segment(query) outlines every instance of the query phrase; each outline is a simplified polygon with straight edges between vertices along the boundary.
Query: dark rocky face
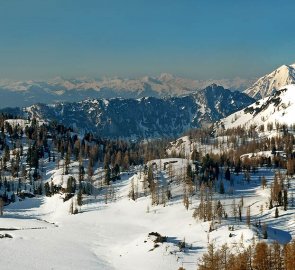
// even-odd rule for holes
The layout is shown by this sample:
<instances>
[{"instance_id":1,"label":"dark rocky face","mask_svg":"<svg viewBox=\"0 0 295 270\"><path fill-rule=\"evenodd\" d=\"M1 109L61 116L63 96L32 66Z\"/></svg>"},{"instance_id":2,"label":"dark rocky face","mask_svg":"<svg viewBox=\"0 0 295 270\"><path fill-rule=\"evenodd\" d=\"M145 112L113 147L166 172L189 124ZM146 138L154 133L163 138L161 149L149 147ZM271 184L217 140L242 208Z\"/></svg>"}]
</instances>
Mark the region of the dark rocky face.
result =
<instances>
[{"instance_id":1,"label":"dark rocky face","mask_svg":"<svg viewBox=\"0 0 295 270\"><path fill-rule=\"evenodd\" d=\"M109 99L88 99L80 102L68 103L57 103L52 105L40 104L34 105L23 110L31 117L36 116L45 120L56 120L67 126L71 126L80 131L91 131L103 137L116 138L144 138L167 137L177 137L190 128L199 127L207 123L211 123L247 106L254 102L255 100L240 92L233 92L216 85L211 85L204 89L199 91L194 94L183 97L176 97L160 99L154 97L135 99L123 99L119 98Z\"/></svg>"}]
</instances>

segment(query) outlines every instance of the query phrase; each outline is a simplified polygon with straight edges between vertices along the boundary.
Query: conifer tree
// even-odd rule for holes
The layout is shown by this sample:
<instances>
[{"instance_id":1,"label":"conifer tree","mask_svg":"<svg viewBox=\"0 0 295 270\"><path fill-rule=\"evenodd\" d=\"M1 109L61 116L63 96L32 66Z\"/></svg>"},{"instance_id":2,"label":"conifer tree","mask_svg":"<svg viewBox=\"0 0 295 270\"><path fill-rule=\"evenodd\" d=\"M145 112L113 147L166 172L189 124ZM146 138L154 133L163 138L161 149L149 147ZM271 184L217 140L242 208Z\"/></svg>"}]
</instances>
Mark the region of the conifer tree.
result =
<instances>
[{"instance_id":1,"label":"conifer tree","mask_svg":"<svg viewBox=\"0 0 295 270\"><path fill-rule=\"evenodd\" d=\"M253 268L259 270L270 269L270 262L268 259L268 247L266 243L265 242L261 242L257 244L255 248L255 252L253 260Z\"/></svg>"},{"instance_id":2,"label":"conifer tree","mask_svg":"<svg viewBox=\"0 0 295 270\"><path fill-rule=\"evenodd\" d=\"M278 218L279 216L279 211L277 206L276 205L275 214L275 218Z\"/></svg>"},{"instance_id":3,"label":"conifer tree","mask_svg":"<svg viewBox=\"0 0 295 270\"><path fill-rule=\"evenodd\" d=\"M82 206L83 205L82 196L82 190L80 189L77 195L77 202L78 206Z\"/></svg>"},{"instance_id":4,"label":"conifer tree","mask_svg":"<svg viewBox=\"0 0 295 270\"><path fill-rule=\"evenodd\" d=\"M247 224L249 228L251 224L251 219L250 206L248 206L247 208L246 221Z\"/></svg>"},{"instance_id":5,"label":"conifer tree","mask_svg":"<svg viewBox=\"0 0 295 270\"><path fill-rule=\"evenodd\" d=\"M74 214L74 207L73 200L72 198L70 205L69 212L70 214Z\"/></svg>"},{"instance_id":6,"label":"conifer tree","mask_svg":"<svg viewBox=\"0 0 295 270\"><path fill-rule=\"evenodd\" d=\"M263 222L262 229L263 239L268 239L267 225L264 223Z\"/></svg>"},{"instance_id":7,"label":"conifer tree","mask_svg":"<svg viewBox=\"0 0 295 270\"><path fill-rule=\"evenodd\" d=\"M232 216L233 216L235 221L236 221L238 212L237 209L236 203L235 200L235 198L232 203Z\"/></svg>"},{"instance_id":8,"label":"conifer tree","mask_svg":"<svg viewBox=\"0 0 295 270\"><path fill-rule=\"evenodd\" d=\"M283 195L284 193L283 200L284 211L287 211L288 201L288 194L286 189L284 189Z\"/></svg>"},{"instance_id":9,"label":"conifer tree","mask_svg":"<svg viewBox=\"0 0 295 270\"><path fill-rule=\"evenodd\" d=\"M220 183L219 189L219 193L221 194L224 194L225 193L224 184L222 180Z\"/></svg>"}]
</instances>

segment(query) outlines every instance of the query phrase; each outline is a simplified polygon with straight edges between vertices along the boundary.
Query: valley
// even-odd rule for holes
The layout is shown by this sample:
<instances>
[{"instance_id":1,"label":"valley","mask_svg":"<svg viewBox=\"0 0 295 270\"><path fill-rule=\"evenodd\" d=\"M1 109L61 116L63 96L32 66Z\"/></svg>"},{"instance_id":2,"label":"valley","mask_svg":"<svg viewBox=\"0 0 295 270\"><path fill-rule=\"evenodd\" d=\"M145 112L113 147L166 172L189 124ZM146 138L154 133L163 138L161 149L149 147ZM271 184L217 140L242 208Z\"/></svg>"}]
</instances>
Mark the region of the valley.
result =
<instances>
[{"instance_id":1,"label":"valley","mask_svg":"<svg viewBox=\"0 0 295 270\"><path fill-rule=\"evenodd\" d=\"M6 202L0 224L1 243L4 248L2 262L5 270L25 265L31 269L119 269L195 269L202 266L208 249L213 245L215 252L226 246L230 253L246 252L262 241L270 244L274 242L285 245L291 242L295 235L294 180L294 163L292 158L294 141L292 133L280 133L281 128L274 128L266 137L275 139L270 143L258 133L248 133L246 128L242 134L236 126L226 126L226 130L197 129L173 142L148 142L130 145L126 142L96 139L92 134L79 135L71 129L55 123L47 123L36 120L7 119L2 114L1 153L1 196ZM273 145L283 154L278 155L272 150ZM221 262L217 269L227 269ZM10 254L18 254L13 261ZM262 145L265 151L258 154ZM285 152L291 145L291 152ZM242 141L247 141L246 147Z\"/></svg>"},{"instance_id":2,"label":"valley","mask_svg":"<svg viewBox=\"0 0 295 270\"><path fill-rule=\"evenodd\" d=\"M294 19L295 1L188 1L86 0L14 1L0 1L0 213L0 270L295 270L295 52Z\"/></svg>"}]
</instances>

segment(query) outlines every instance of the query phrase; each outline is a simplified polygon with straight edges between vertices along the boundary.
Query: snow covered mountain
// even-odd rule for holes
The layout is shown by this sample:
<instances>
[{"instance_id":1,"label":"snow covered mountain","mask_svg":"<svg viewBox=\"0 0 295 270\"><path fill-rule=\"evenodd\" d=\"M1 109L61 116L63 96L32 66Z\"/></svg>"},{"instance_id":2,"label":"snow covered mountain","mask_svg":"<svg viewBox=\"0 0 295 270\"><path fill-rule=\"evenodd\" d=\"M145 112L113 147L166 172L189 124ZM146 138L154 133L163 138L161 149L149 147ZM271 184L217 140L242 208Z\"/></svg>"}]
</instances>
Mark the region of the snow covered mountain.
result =
<instances>
[{"instance_id":1,"label":"snow covered mountain","mask_svg":"<svg viewBox=\"0 0 295 270\"><path fill-rule=\"evenodd\" d=\"M159 98L171 96L180 96L190 94L213 83L224 86L225 88L233 90L245 90L253 81L239 78L218 80L194 80L175 76L167 73L164 73L159 76L155 77L146 76L141 78L133 79L111 78L106 78L98 80L84 78L76 79L65 79L60 77L47 81L20 81L14 82L6 80L0 80L0 107L30 106L35 103L72 102L76 102L88 98L117 98L115 97L128 98L155 97Z\"/></svg>"},{"instance_id":2,"label":"snow covered mountain","mask_svg":"<svg viewBox=\"0 0 295 270\"><path fill-rule=\"evenodd\" d=\"M113 138L118 137L127 138L173 137L178 136L190 128L199 127L218 120L254 102L254 100L245 94L237 91L233 92L215 84L202 89L194 94L181 97L174 97L161 99L153 97L134 99L124 99L120 98L108 99L88 99L80 102L68 103L58 103L49 105L43 104L37 104L23 109L25 113L43 120L56 120L67 126L71 126L80 130L95 132L101 136ZM18 114L22 113L20 111L10 110L10 112Z\"/></svg>"},{"instance_id":3,"label":"snow covered mountain","mask_svg":"<svg viewBox=\"0 0 295 270\"><path fill-rule=\"evenodd\" d=\"M278 90L282 87L286 85L293 84L295 83L295 64L291 64L293 65L283 65L269 74L266 75L257 80L251 87L247 88L244 92L245 93L252 97L256 99L260 99L270 95L276 90Z\"/></svg>"},{"instance_id":4,"label":"snow covered mountain","mask_svg":"<svg viewBox=\"0 0 295 270\"><path fill-rule=\"evenodd\" d=\"M283 88L275 92L270 96L263 99L257 101L251 105L246 108L234 113L223 119L218 123L219 126L223 126L225 129L230 128L234 128L239 126L244 127L249 127L251 124L257 127L264 126L265 130L267 129L267 126L272 125L275 130L276 123L283 124L290 126L295 124L295 84L291 85L285 86Z\"/></svg>"}]
</instances>

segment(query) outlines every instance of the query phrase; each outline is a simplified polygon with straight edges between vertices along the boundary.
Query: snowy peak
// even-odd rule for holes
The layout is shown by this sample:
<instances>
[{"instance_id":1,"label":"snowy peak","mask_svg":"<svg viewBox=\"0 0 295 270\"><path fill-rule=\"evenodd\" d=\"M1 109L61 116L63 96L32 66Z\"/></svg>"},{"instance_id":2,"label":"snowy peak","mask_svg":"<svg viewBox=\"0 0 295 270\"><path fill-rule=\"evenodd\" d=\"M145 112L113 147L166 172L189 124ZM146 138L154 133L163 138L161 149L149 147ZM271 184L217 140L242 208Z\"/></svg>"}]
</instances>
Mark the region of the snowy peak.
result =
<instances>
[{"instance_id":1,"label":"snowy peak","mask_svg":"<svg viewBox=\"0 0 295 270\"><path fill-rule=\"evenodd\" d=\"M286 85L293 84L295 83L295 64L291 64L293 65L283 65L269 74L266 75L262 77L258 80L250 87L244 91L247 94L252 97L256 99L260 99L270 95L275 91Z\"/></svg>"},{"instance_id":2,"label":"snowy peak","mask_svg":"<svg viewBox=\"0 0 295 270\"><path fill-rule=\"evenodd\" d=\"M170 81L175 79L176 77L174 75L167 73L161 73L159 77L157 78L161 81Z\"/></svg>"},{"instance_id":3,"label":"snowy peak","mask_svg":"<svg viewBox=\"0 0 295 270\"><path fill-rule=\"evenodd\" d=\"M295 118L294 120L295 110L295 83L284 87L279 90L274 92L272 95L265 98L257 101L251 105L246 108L235 113L221 120L216 126L221 126L226 129L231 128L235 128L239 126L247 128L247 127L254 126L263 130L267 130L267 128L271 125L274 129L276 124L291 126L295 124Z\"/></svg>"}]
</instances>

